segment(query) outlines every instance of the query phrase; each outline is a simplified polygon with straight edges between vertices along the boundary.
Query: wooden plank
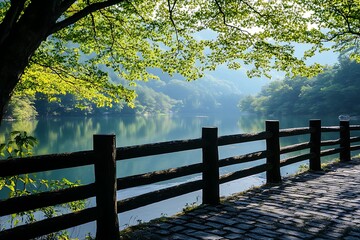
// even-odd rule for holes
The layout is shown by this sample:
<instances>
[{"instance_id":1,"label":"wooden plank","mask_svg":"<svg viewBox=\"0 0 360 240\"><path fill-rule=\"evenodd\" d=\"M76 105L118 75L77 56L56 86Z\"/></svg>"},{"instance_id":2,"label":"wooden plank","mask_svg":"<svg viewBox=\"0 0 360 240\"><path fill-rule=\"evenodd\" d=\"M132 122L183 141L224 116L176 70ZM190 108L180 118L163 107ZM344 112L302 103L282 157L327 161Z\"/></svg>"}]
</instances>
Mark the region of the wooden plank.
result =
<instances>
[{"instance_id":1,"label":"wooden plank","mask_svg":"<svg viewBox=\"0 0 360 240\"><path fill-rule=\"evenodd\" d=\"M331 149L323 150L322 149L321 154L322 158L324 156L332 155L335 154L340 153L341 149L342 148L333 148Z\"/></svg>"},{"instance_id":2,"label":"wooden plank","mask_svg":"<svg viewBox=\"0 0 360 240\"><path fill-rule=\"evenodd\" d=\"M338 132L340 131L340 127L338 126L324 126L322 127L321 128L321 132Z\"/></svg>"},{"instance_id":3,"label":"wooden plank","mask_svg":"<svg viewBox=\"0 0 360 240\"><path fill-rule=\"evenodd\" d=\"M93 164L94 156L93 151L83 151L81 152L67 153L35 156L23 158L19 158L4 160L0 160L0 177L5 177L23 174L54 170L75 167L88 165Z\"/></svg>"},{"instance_id":4,"label":"wooden plank","mask_svg":"<svg viewBox=\"0 0 360 240\"><path fill-rule=\"evenodd\" d=\"M352 151L360 150L360 145L353 145L355 146L351 146L350 149Z\"/></svg>"},{"instance_id":5,"label":"wooden plank","mask_svg":"<svg viewBox=\"0 0 360 240\"><path fill-rule=\"evenodd\" d=\"M358 136L356 137L350 137L350 142L352 143L356 142L360 142L360 137Z\"/></svg>"},{"instance_id":6,"label":"wooden plank","mask_svg":"<svg viewBox=\"0 0 360 240\"><path fill-rule=\"evenodd\" d=\"M32 223L15 227L15 228L5 230L0 232L0 240L13 240L18 239L25 240L30 239L66 229L83 224L96 220L96 210L93 206L93 208L89 208L79 211L47 219L42 220Z\"/></svg>"},{"instance_id":7,"label":"wooden plank","mask_svg":"<svg viewBox=\"0 0 360 240\"><path fill-rule=\"evenodd\" d=\"M180 177L186 176L202 172L203 168L203 163L199 163L195 164L178 168L174 168L158 171L126 177L117 179L117 189L119 190L145 185L151 184Z\"/></svg>"},{"instance_id":8,"label":"wooden plank","mask_svg":"<svg viewBox=\"0 0 360 240\"><path fill-rule=\"evenodd\" d=\"M226 174L220 176L220 184L226 183L227 182L232 181L250 176L264 172L271 169L271 166L268 164L263 164L253 167L249 168Z\"/></svg>"},{"instance_id":9,"label":"wooden plank","mask_svg":"<svg viewBox=\"0 0 360 240\"><path fill-rule=\"evenodd\" d=\"M264 131L264 132L249 134L238 134L234 135L222 136L218 138L218 146L222 146L226 145L242 143L256 141L265 140L270 137L271 137L271 133L269 132Z\"/></svg>"},{"instance_id":10,"label":"wooden plank","mask_svg":"<svg viewBox=\"0 0 360 240\"><path fill-rule=\"evenodd\" d=\"M124 212L154 203L158 202L185 194L199 190L203 189L203 180L198 180L189 182L163 189L144 194L118 201L117 205L118 213Z\"/></svg>"},{"instance_id":11,"label":"wooden plank","mask_svg":"<svg viewBox=\"0 0 360 240\"><path fill-rule=\"evenodd\" d=\"M280 148L280 154L290 153L296 151L298 151L310 148L310 144L309 142L305 142L303 143L302 143L290 145Z\"/></svg>"},{"instance_id":12,"label":"wooden plank","mask_svg":"<svg viewBox=\"0 0 360 240\"><path fill-rule=\"evenodd\" d=\"M340 139L337 139L333 140L325 140L321 142L321 146L328 146L339 145L340 143Z\"/></svg>"},{"instance_id":13,"label":"wooden plank","mask_svg":"<svg viewBox=\"0 0 360 240\"><path fill-rule=\"evenodd\" d=\"M116 149L116 160L122 160L140 157L150 156L155 155L171 153L182 151L192 150L201 148L201 139L191 139L187 140L183 140L164 142L157 143L151 144L138 145L134 146L122 147Z\"/></svg>"},{"instance_id":14,"label":"wooden plank","mask_svg":"<svg viewBox=\"0 0 360 240\"><path fill-rule=\"evenodd\" d=\"M243 155L231 157L219 160L219 167L223 167L231 165L244 163L248 162L252 162L257 160L262 159L267 157L267 152L265 151L258 151L260 152L255 152Z\"/></svg>"},{"instance_id":15,"label":"wooden plank","mask_svg":"<svg viewBox=\"0 0 360 240\"><path fill-rule=\"evenodd\" d=\"M301 128L295 128L285 129L281 129L279 132L279 137L285 137L301 135L305 134L309 134L310 132L310 128L308 127L303 127Z\"/></svg>"},{"instance_id":16,"label":"wooden plank","mask_svg":"<svg viewBox=\"0 0 360 240\"><path fill-rule=\"evenodd\" d=\"M281 161L280 166L282 167L292 164L302 161L307 160L314 156L314 154L312 153L308 153L306 154L298 155L296 156L287 158Z\"/></svg>"},{"instance_id":17,"label":"wooden plank","mask_svg":"<svg viewBox=\"0 0 360 240\"><path fill-rule=\"evenodd\" d=\"M79 200L89 198L95 196L95 185L93 184L86 185L55 191L39 193L37 194L12 198L0 201L0 216L3 216L11 214L45 207Z\"/></svg>"},{"instance_id":18,"label":"wooden plank","mask_svg":"<svg viewBox=\"0 0 360 240\"><path fill-rule=\"evenodd\" d=\"M351 131L355 131L360 130L360 125L350 125L350 129Z\"/></svg>"}]
</instances>

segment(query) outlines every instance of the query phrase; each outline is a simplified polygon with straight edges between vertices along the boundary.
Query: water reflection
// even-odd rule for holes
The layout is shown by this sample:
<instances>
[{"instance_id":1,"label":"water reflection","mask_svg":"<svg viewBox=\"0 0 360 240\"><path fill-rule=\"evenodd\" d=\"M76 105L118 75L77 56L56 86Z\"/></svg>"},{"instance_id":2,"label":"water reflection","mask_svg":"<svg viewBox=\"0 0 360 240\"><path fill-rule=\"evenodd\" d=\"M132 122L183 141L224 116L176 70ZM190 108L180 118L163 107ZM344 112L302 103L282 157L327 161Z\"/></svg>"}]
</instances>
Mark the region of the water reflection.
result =
<instances>
[{"instance_id":1,"label":"water reflection","mask_svg":"<svg viewBox=\"0 0 360 240\"><path fill-rule=\"evenodd\" d=\"M38 125L38 120L31 120L29 121L11 121L13 122L7 121L3 121L0 126L0 143L4 143L10 136L10 133L13 131L25 131L30 135L34 135L34 133Z\"/></svg>"},{"instance_id":2,"label":"water reflection","mask_svg":"<svg viewBox=\"0 0 360 240\"><path fill-rule=\"evenodd\" d=\"M4 122L0 128L0 142L4 142L11 131L18 130L24 130L39 139L39 145L33 154L43 154L69 152L87 150L92 149L92 134L107 134L112 133L116 134L117 147L182 139L197 138L201 137L201 128L205 126L218 126L220 135L225 135L243 133L251 133L263 131L265 127L265 118L252 115L235 114L226 116L222 115L206 116L176 116L168 115L146 116L127 116L87 118L64 118L42 119L31 121ZM189 151L183 153L129 160L118 162L119 177L167 168L196 163L201 160L201 153L197 151ZM63 175L74 180L80 179L84 183L93 181L92 167L87 167L43 173L48 177L58 178ZM235 155L264 150L265 146L264 140L258 142L224 147L220 154L220 158ZM279 117L280 123L280 128L301 127L308 126L309 117ZM282 146L308 141L308 136L296 136L281 139ZM323 117L321 122L337 125L338 121L336 117Z\"/></svg>"}]
</instances>

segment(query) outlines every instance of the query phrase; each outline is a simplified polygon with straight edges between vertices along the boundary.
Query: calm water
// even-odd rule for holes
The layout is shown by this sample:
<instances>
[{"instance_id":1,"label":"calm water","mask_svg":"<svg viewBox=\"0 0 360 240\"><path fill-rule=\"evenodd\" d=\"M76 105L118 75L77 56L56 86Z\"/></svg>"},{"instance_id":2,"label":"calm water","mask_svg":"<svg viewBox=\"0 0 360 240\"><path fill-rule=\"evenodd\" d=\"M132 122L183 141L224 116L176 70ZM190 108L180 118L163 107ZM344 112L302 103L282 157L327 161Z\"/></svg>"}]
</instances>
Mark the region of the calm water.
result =
<instances>
[{"instance_id":1,"label":"calm water","mask_svg":"<svg viewBox=\"0 0 360 240\"><path fill-rule=\"evenodd\" d=\"M265 118L258 117L253 115L243 115L237 113L231 116L173 116L169 115L153 116L133 116L86 118L41 119L33 121L17 122L4 122L0 128L0 142L4 142L12 130L25 130L39 140L39 146L34 150L35 154L43 154L79 151L92 149L92 134L101 134L116 133L117 147L184 139L197 138L201 137L201 128L205 126L215 126L219 128L219 136L242 133L252 133L264 130ZM195 149L194 151L121 161L117 163L117 175L120 177L201 162L201 152ZM164 215L170 216L177 212L181 211L186 204L201 203L201 192L199 191L124 213L119 215L121 228L135 224L139 221L146 221ZM50 179L60 179L64 177L72 181L79 180L84 184L94 182L93 167L82 167L65 170L52 171L44 173L37 173L38 177ZM228 195L263 183L265 174L255 176L221 185L221 195ZM264 150L265 146L265 141L221 147L219 153L221 158L257 151ZM120 199L187 181L200 178L200 176L195 175L149 186L130 189L118 192L118 198ZM308 126L309 117L281 117L280 122L280 128L301 127ZM73 236L83 236L86 232L95 233L95 223L90 223L70 230ZM281 143L283 146L309 140L307 136L284 138ZM338 125L337 115L330 117L320 117L323 125ZM255 164L249 163L223 168L220 173L235 171ZM290 166L282 170L283 175L295 173L301 163ZM89 199L88 205L93 205L93 200ZM261 163L265 160L259 160L256 164ZM4 198L4 191L0 196Z\"/></svg>"}]
</instances>

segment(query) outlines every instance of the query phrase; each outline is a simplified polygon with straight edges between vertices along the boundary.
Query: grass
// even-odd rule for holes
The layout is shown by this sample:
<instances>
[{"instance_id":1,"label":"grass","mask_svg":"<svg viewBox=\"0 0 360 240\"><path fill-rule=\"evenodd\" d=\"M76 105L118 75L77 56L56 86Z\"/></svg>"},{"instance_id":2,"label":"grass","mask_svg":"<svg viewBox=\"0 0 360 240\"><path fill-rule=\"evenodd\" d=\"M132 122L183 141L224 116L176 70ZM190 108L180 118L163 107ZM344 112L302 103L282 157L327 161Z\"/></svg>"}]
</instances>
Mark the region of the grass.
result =
<instances>
[{"instance_id":1,"label":"grass","mask_svg":"<svg viewBox=\"0 0 360 240\"><path fill-rule=\"evenodd\" d=\"M332 165L339 163L340 161L340 159L338 158L336 158L330 161L325 163L321 163L321 169L326 172L330 170ZM309 164L301 164L298 169L294 175L296 175L309 171Z\"/></svg>"}]
</instances>

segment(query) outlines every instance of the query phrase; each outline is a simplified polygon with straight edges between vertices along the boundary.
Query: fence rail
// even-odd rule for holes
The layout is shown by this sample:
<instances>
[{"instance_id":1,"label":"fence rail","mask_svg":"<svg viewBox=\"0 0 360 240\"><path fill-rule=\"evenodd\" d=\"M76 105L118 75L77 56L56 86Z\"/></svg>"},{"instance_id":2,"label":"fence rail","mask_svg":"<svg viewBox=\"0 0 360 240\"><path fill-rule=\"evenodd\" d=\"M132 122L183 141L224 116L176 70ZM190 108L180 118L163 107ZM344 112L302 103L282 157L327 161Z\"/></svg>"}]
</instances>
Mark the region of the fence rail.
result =
<instances>
[{"instance_id":1,"label":"fence rail","mask_svg":"<svg viewBox=\"0 0 360 240\"><path fill-rule=\"evenodd\" d=\"M44 171L90 165L94 165L95 182L90 184L72 188L7 199L0 201L0 217L11 214L89 198L96 197L96 206L79 211L0 231L0 239L29 239L72 227L92 221L96 221L97 227L96 239L119 239L119 226L117 214L194 191L202 190L203 204L218 204L220 199L219 192L219 185L224 183L260 173L266 173L267 183L281 183L280 168L300 161L309 160L310 170L321 171L321 157L339 153L340 161L349 161L352 151L360 150L360 145L350 145L360 141L360 136L351 136L350 132L360 130L360 125L354 125L350 126L348 121L340 121L340 126L321 126L321 120L310 120L308 127L285 129L279 129L279 121L266 121L265 131L253 134L238 134L218 137L216 128L203 128L202 137L197 139L183 140L116 148L115 135L94 135L94 143L93 150L79 152L38 156L0 161L0 177L4 177ZM120 178L116 179L116 161L191 150L202 149L202 162L200 163ZM202 174L202 179L185 183L118 201L116 197L116 191L191 175ZM266 149L242 155L219 159L220 146L245 143L256 141L266 141ZM218 174L220 168L236 164L251 162L262 159L266 159L265 163L222 175ZM280 140L285 137L297 136L300 135L309 135L309 141L281 147ZM339 139L322 140L322 133L339 132ZM282 155L304 150L310 150L306 153L281 159ZM322 147L337 146L328 150Z\"/></svg>"}]
</instances>

